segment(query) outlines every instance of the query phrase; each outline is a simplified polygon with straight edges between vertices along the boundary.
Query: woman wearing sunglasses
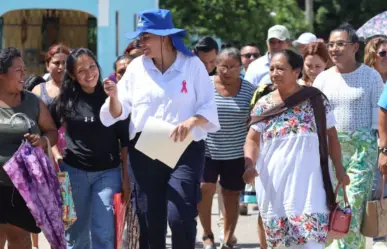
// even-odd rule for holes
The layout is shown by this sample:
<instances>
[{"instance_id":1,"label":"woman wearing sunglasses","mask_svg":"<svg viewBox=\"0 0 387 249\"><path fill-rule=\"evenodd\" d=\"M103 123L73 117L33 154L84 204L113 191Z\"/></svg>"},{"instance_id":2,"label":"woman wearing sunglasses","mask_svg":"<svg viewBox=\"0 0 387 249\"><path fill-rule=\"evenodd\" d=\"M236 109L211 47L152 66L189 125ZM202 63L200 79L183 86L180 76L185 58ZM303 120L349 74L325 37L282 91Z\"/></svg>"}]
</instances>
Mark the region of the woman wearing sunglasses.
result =
<instances>
[{"instance_id":1,"label":"woman wearing sunglasses","mask_svg":"<svg viewBox=\"0 0 387 249\"><path fill-rule=\"evenodd\" d=\"M376 37L368 42L365 48L365 52L364 63L373 68L380 73L384 83L387 82L387 37ZM380 125L384 123L386 112L385 113L386 101L386 96L384 91L380 98L379 104L381 108L379 112L379 133L380 136L379 147L383 147L385 144L385 125ZM387 244L386 237L382 237L378 238L374 238L374 248L386 248ZM372 196L374 196L374 193L379 185L379 181L381 180L381 175L379 169L375 167L374 176L374 184ZM379 153L379 165L384 165L387 161L387 155L384 153Z\"/></svg>"},{"instance_id":2,"label":"woman wearing sunglasses","mask_svg":"<svg viewBox=\"0 0 387 249\"><path fill-rule=\"evenodd\" d=\"M379 72L382 78L384 83L386 83L387 81L387 37L377 37L368 42L365 49L365 55L364 60L365 64L373 68Z\"/></svg>"}]
</instances>

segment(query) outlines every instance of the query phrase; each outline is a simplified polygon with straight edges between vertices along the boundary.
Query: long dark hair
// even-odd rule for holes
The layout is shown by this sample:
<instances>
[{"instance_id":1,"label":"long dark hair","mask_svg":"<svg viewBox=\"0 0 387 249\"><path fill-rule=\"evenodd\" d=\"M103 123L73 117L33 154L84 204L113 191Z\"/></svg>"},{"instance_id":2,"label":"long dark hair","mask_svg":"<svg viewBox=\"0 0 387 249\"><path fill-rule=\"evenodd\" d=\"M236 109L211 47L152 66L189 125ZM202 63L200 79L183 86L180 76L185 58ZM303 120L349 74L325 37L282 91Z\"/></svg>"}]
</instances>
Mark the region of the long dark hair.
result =
<instances>
[{"instance_id":1,"label":"long dark hair","mask_svg":"<svg viewBox=\"0 0 387 249\"><path fill-rule=\"evenodd\" d=\"M36 86L42 83L46 82L46 80L40 76L36 75L31 75L27 77L24 82L24 89L26 89L28 91L32 91L35 87Z\"/></svg>"},{"instance_id":2,"label":"long dark hair","mask_svg":"<svg viewBox=\"0 0 387 249\"><path fill-rule=\"evenodd\" d=\"M75 64L77 60L80 56L88 56L92 58L95 62L98 68L99 72L99 77L97 85L95 87L95 91L101 98L101 107L103 102L107 97L104 91L103 86L100 67L93 53L89 49L85 48L79 48L72 50L67 58L66 65L66 71L61 89L56 101L56 110L58 117L62 122L75 112L76 112L75 107L79 99L79 94L83 91L79 83L75 78Z\"/></svg>"}]
</instances>

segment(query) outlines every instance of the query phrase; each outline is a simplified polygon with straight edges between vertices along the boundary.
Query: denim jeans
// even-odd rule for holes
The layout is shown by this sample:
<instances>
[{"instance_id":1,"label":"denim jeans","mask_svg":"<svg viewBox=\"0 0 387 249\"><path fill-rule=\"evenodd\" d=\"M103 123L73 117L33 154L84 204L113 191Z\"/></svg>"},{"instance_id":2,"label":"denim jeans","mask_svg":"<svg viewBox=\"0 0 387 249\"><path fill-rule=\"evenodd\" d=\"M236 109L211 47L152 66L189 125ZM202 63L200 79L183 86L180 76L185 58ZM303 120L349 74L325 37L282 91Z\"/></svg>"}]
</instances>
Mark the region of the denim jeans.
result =
<instances>
[{"instance_id":1,"label":"denim jeans","mask_svg":"<svg viewBox=\"0 0 387 249\"><path fill-rule=\"evenodd\" d=\"M380 180L382 180L380 172L378 168L376 167L374 174L374 185L372 191L372 198L373 200L375 196L375 192L378 188L380 183ZM382 237L378 238L374 238L373 241L375 242L382 241L386 241L387 238L385 237ZM381 191L380 188L376 194L376 198L379 199L381 194ZM384 187L385 189L384 197L387 197L387 183L386 182Z\"/></svg>"},{"instance_id":2,"label":"denim jeans","mask_svg":"<svg viewBox=\"0 0 387 249\"><path fill-rule=\"evenodd\" d=\"M114 194L120 192L121 188L121 169L117 168L103 171L91 172L78 169L64 163L62 163L60 167L62 171L67 171L69 175L74 203L77 216L77 220L66 232L67 249L114 249L114 240L115 236L113 206L113 200Z\"/></svg>"}]
</instances>

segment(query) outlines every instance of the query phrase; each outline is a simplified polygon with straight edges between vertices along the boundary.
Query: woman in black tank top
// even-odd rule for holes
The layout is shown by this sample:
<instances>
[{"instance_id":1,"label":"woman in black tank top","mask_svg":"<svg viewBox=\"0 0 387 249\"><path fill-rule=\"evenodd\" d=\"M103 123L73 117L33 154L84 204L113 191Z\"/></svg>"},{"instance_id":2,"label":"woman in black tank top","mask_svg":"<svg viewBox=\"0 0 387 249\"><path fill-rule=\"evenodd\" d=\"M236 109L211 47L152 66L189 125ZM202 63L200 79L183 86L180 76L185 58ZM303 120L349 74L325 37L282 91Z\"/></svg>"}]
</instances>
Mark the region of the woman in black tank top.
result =
<instances>
[{"instance_id":1,"label":"woman in black tank top","mask_svg":"<svg viewBox=\"0 0 387 249\"><path fill-rule=\"evenodd\" d=\"M31 249L31 245L30 232L35 233L40 232L40 228L36 227L36 223L19 192L14 186L8 176L3 170L3 166L13 155L17 150L21 144L23 139L27 139L33 146L47 147L46 140L40 136L45 136L49 139L51 144L57 143L57 133L55 125L46 106L34 95L27 91L23 91L25 75L25 68L23 60L19 51L13 47L0 50L0 211L0 248L3 248L7 238L9 248ZM11 123L11 117L17 113L21 113L27 118L15 120ZM28 126L31 126L31 134L29 134Z\"/></svg>"},{"instance_id":2,"label":"woman in black tank top","mask_svg":"<svg viewBox=\"0 0 387 249\"><path fill-rule=\"evenodd\" d=\"M50 80L41 84L36 86L32 91L34 93L39 96L46 105L50 105L58 94L63 81L65 70L67 56L69 55L69 49L66 45L60 44L53 44L49 49L46 55L45 62L46 60L46 68L50 75Z\"/></svg>"}]
</instances>

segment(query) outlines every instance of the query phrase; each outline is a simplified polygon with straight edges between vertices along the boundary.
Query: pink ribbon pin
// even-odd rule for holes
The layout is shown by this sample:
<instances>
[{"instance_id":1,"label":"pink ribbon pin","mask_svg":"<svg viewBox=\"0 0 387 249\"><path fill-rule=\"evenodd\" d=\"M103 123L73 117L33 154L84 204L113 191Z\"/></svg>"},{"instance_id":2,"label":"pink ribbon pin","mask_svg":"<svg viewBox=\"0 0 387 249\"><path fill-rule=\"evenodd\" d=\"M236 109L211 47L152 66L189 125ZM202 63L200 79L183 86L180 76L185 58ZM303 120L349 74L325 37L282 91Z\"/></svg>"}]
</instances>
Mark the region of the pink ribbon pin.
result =
<instances>
[{"instance_id":1,"label":"pink ribbon pin","mask_svg":"<svg viewBox=\"0 0 387 249\"><path fill-rule=\"evenodd\" d=\"M182 86L181 93L188 93L187 86L187 82L184 80L183 79Z\"/></svg>"}]
</instances>

